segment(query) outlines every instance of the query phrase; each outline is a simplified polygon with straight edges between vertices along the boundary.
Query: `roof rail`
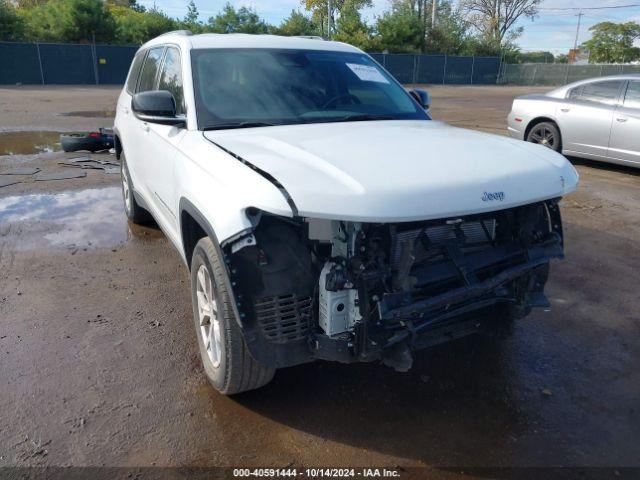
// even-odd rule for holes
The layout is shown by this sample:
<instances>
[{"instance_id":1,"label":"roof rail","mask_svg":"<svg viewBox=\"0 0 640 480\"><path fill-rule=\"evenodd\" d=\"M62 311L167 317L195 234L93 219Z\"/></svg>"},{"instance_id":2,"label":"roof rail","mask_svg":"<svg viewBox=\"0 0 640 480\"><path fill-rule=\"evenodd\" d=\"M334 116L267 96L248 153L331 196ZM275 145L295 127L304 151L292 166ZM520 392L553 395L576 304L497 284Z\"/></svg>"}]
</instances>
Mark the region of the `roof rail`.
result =
<instances>
[{"instance_id":1,"label":"roof rail","mask_svg":"<svg viewBox=\"0 0 640 480\"><path fill-rule=\"evenodd\" d=\"M176 30L172 31L166 32L158 36L173 35L177 35L190 36L194 34L189 30Z\"/></svg>"},{"instance_id":2,"label":"roof rail","mask_svg":"<svg viewBox=\"0 0 640 480\"><path fill-rule=\"evenodd\" d=\"M320 36L308 35L297 35L292 37L299 38L316 40L325 40L324 38Z\"/></svg>"}]
</instances>

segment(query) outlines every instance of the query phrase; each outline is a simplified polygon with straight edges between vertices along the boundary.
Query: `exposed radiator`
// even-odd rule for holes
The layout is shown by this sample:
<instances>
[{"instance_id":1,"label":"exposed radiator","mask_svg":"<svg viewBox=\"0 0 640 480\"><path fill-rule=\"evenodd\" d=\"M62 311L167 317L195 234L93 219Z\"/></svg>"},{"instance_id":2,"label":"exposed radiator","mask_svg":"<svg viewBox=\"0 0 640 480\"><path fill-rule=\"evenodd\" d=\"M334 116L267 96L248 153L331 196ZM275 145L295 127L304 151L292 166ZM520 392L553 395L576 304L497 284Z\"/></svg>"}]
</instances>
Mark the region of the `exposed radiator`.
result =
<instances>
[{"instance_id":1,"label":"exposed radiator","mask_svg":"<svg viewBox=\"0 0 640 480\"><path fill-rule=\"evenodd\" d=\"M424 230L424 234L428 239L431 244L441 244L449 240L456 239L456 228L460 228L464 236L466 245L477 244L495 239L496 219L483 219L481 220L468 221L460 224L445 224L429 226ZM400 263L404 246L411 248L422 231L419 227L419 229L409 230L396 233L392 241L391 263L393 268L397 269ZM423 248L418 247L413 251L417 262L422 260L421 256L427 253Z\"/></svg>"}]
</instances>

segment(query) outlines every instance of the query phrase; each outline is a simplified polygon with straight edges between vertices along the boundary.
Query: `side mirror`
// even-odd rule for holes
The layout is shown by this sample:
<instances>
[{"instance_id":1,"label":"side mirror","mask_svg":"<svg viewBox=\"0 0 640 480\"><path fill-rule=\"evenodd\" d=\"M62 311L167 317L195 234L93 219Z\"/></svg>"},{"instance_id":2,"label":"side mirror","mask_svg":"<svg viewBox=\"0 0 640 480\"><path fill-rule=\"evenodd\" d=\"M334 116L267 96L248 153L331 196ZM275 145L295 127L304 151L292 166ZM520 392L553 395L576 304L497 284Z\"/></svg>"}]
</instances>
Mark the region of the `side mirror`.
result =
<instances>
[{"instance_id":1,"label":"side mirror","mask_svg":"<svg viewBox=\"0 0 640 480\"><path fill-rule=\"evenodd\" d=\"M131 109L136 117L141 120L146 122L159 124L180 126L184 125L186 120L184 115L176 115L176 103L174 97L169 91L163 90L157 90L138 93L133 96Z\"/></svg>"},{"instance_id":2,"label":"side mirror","mask_svg":"<svg viewBox=\"0 0 640 480\"><path fill-rule=\"evenodd\" d=\"M411 95L422 107L424 110L428 111L430 107L430 97L427 91L420 89L414 89L409 91Z\"/></svg>"}]
</instances>

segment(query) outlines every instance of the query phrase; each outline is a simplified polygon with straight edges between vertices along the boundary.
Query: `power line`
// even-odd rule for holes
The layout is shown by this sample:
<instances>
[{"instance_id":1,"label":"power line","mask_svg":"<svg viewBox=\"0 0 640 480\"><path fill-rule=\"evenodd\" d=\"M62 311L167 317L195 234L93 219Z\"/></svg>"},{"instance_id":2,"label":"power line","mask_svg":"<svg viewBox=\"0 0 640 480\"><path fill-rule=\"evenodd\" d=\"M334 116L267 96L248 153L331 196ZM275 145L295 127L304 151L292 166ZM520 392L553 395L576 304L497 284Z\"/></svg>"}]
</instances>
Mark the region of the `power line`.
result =
<instances>
[{"instance_id":1,"label":"power line","mask_svg":"<svg viewBox=\"0 0 640 480\"><path fill-rule=\"evenodd\" d=\"M560 11L579 10L577 11L584 10L595 10L612 9L627 8L640 7L640 4L629 4L627 5L610 6L592 7L561 7L553 8L555 7L544 8L540 8L537 10L552 11Z\"/></svg>"}]
</instances>

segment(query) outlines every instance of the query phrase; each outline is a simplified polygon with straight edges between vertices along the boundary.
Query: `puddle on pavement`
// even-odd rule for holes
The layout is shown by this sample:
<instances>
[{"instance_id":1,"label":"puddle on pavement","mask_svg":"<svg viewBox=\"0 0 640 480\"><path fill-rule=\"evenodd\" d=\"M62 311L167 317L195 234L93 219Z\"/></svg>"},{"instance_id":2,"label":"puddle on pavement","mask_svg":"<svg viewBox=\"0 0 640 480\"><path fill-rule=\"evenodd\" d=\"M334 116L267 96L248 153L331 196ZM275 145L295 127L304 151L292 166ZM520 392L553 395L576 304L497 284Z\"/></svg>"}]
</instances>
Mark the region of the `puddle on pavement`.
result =
<instances>
[{"instance_id":1,"label":"puddle on pavement","mask_svg":"<svg viewBox=\"0 0 640 480\"><path fill-rule=\"evenodd\" d=\"M0 132L0 155L6 155L33 154L57 151L61 150L60 139L60 132L50 131L21 131L17 132Z\"/></svg>"},{"instance_id":2,"label":"puddle on pavement","mask_svg":"<svg viewBox=\"0 0 640 480\"><path fill-rule=\"evenodd\" d=\"M106 118L115 117L115 110L97 110L95 111L74 111L61 113L60 115L63 116L84 117L89 118Z\"/></svg>"},{"instance_id":3,"label":"puddle on pavement","mask_svg":"<svg viewBox=\"0 0 640 480\"><path fill-rule=\"evenodd\" d=\"M20 195L0 198L0 244L4 244L9 248L22 251L50 247L65 248L73 251L103 247L112 247L136 238L152 238L163 237L157 229L130 225L126 220L120 186L104 188L79 190L53 194L40 194Z\"/></svg>"}]
</instances>

